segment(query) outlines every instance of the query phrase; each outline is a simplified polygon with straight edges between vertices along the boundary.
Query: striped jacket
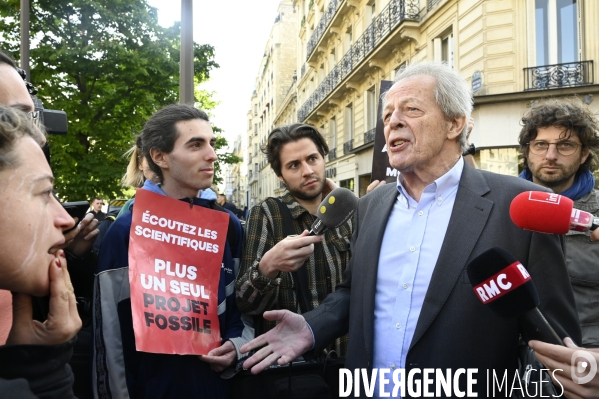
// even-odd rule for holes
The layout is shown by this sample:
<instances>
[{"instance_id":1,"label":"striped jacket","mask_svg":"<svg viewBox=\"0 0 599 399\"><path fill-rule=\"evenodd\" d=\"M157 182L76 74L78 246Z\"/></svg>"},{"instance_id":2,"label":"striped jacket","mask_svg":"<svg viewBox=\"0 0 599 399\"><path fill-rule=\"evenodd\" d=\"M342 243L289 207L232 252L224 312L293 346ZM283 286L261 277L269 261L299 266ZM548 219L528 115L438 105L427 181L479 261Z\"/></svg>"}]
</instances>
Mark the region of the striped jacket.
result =
<instances>
[{"instance_id":1,"label":"striped jacket","mask_svg":"<svg viewBox=\"0 0 599 399\"><path fill-rule=\"evenodd\" d=\"M236 284L236 298L239 309L244 313L254 316L254 326L257 334L266 332L275 326L274 322L265 321L261 316L264 311L278 309L286 309L297 313L301 312L296 296L294 281L291 273L281 272L277 278L270 279L258 273L258 266L262 256L286 236L280 209L273 198L269 198L251 209L246 225L246 233L240 272ZM352 231L352 220L350 219L338 228L325 231L323 242L315 244L314 252L306 261L303 267L307 268L309 283L310 301L313 308L317 307L329 293L333 292L336 285L342 281L344 271L350 260L350 243ZM281 199L291 212L295 231L299 234L305 229L309 230L315 217L299 204L291 194L286 193ZM337 341L334 348L341 356L345 355L347 344L346 338Z\"/></svg>"}]
</instances>

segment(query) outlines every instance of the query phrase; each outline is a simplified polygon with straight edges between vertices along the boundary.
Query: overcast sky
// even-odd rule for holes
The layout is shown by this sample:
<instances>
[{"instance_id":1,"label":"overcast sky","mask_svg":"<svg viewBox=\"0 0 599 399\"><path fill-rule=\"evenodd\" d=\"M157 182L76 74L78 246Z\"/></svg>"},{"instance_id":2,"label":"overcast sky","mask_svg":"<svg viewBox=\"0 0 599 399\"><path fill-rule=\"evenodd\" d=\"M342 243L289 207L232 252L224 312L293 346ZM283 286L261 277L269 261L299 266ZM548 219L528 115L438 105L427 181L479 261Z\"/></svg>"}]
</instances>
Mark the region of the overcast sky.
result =
<instances>
[{"instance_id":1,"label":"overcast sky","mask_svg":"<svg viewBox=\"0 0 599 399\"><path fill-rule=\"evenodd\" d=\"M266 43L277 15L277 10L280 0L193 0L194 41L200 44L209 44L215 47L215 60L221 67L212 72L210 81L202 85L203 89L216 92L214 98L220 103L213 112L212 122L225 131L225 135L231 146L236 136L247 131L247 112L250 106L251 96ZM150 5L158 8L159 23L164 26L171 26L174 21L180 21L181 5L180 0L148 0Z\"/></svg>"}]
</instances>

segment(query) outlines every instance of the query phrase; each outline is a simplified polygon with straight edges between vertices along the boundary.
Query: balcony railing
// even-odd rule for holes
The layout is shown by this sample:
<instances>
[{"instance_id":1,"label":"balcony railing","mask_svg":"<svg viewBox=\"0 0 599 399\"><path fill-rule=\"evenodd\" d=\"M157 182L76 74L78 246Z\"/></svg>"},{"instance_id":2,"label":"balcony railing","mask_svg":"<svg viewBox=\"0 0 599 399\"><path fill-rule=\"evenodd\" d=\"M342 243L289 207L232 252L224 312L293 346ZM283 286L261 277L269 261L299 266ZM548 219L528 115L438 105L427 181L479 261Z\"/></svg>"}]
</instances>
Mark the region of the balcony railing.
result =
<instances>
[{"instance_id":1,"label":"balcony railing","mask_svg":"<svg viewBox=\"0 0 599 399\"><path fill-rule=\"evenodd\" d=\"M321 38L328 28L329 23L333 20L334 17L344 0L331 0L326 10L322 16L310 38L307 44L307 60L310 57L317 45Z\"/></svg>"},{"instance_id":2,"label":"balcony railing","mask_svg":"<svg viewBox=\"0 0 599 399\"><path fill-rule=\"evenodd\" d=\"M524 68L525 80L525 90L538 90L588 85L594 83L593 61L579 61L581 62L566 63L528 68Z\"/></svg>"},{"instance_id":3,"label":"balcony railing","mask_svg":"<svg viewBox=\"0 0 599 399\"><path fill-rule=\"evenodd\" d=\"M248 184L251 184L258 181L259 173L258 171L254 171L250 170L248 173Z\"/></svg>"},{"instance_id":4,"label":"balcony railing","mask_svg":"<svg viewBox=\"0 0 599 399\"><path fill-rule=\"evenodd\" d=\"M427 3L427 10L430 11L434 6L438 4L441 0L428 0Z\"/></svg>"},{"instance_id":5,"label":"balcony railing","mask_svg":"<svg viewBox=\"0 0 599 399\"><path fill-rule=\"evenodd\" d=\"M300 73L300 78L304 76L306 71L306 64L304 63L301 68Z\"/></svg>"},{"instance_id":6,"label":"balcony railing","mask_svg":"<svg viewBox=\"0 0 599 399\"><path fill-rule=\"evenodd\" d=\"M364 133L364 144L367 144L374 141L375 136L376 128L373 128Z\"/></svg>"},{"instance_id":7,"label":"balcony railing","mask_svg":"<svg viewBox=\"0 0 599 399\"><path fill-rule=\"evenodd\" d=\"M351 140L345 142L343 146L344 150L344 154L349 154L353 149L353 139L349 139Z\"/></svg>"},{"instance_id":8,"label":"balcony railing","mask_svg":"<svg viewBox=\"0 0 599 399\"><path fill-rule=\"evenodd\" d=\"M298 121L304 121L311 112L315 110L318 106L374 49L377 45L389 35L393 29L399 25L403 20L417 20L419 15L418 6L418 0L392 0L373 21L340 61L326 77L298 111Z\"/></svg>"},{"instance_id":9,"label":"balcony railing","mask_svg":"<svg viewBox=\"0 0 599 399\"><path fill-rule=\"evenodd\" d=\"M331 148L333 149L329 149L328 158L329 162L335 160L337 158L336 153L336 148Z\"/></svg>"}]
</instances>

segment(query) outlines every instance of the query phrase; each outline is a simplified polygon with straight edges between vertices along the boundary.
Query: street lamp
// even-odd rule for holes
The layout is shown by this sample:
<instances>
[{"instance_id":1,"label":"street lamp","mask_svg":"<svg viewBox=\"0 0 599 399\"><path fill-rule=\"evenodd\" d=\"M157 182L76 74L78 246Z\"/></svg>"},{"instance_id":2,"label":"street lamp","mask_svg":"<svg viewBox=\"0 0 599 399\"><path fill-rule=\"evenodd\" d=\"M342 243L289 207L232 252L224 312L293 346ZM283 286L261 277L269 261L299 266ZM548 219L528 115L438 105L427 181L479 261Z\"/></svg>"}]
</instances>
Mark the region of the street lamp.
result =
<instances>
[{"instance_id":1,"label":"street lamp","mask_svg":"<svg viewBox=\"0 0 599 399\"><path fill-rule=\"evenodd\" d=\"M193 39L193 0L181 0L181 31L180 35L181 39L180 58L180 82L179 86L180 94L179 103L194 104L194 76L193 72L194 68Z\"/></svg>"},{"instance_id":2,"label":"street lamp","mask_svg":"<svg viewBox=\"0 0 599 399\"><path fill-rule=\"evenodd\" d=\"M20 0L21 16L20 22L21 34L20 59L20 64L21 68L25 71L27 80L31 80L30 71L30 58L29 35L30 21L29 8L30 0Z\"/></svg>"}]
</instances>

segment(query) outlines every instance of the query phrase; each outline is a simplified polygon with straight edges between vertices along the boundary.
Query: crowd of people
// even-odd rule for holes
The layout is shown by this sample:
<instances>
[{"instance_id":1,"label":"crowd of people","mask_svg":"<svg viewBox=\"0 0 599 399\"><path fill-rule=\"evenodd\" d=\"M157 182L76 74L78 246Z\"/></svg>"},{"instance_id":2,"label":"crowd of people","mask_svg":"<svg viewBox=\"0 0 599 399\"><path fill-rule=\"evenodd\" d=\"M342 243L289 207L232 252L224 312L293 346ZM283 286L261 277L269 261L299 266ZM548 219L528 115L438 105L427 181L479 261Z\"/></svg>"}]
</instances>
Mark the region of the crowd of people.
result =
<instances>
[{"instance_id":1,"label":"crowd of people","mask_svg":"<svg viewBox=\"0 0 599 399\"><path fill-rule=\"evenodd\" d=\"M599 363L599 310L594 299L599 280L593 267L599 258L599 231L571 232L563 236L521 230L509 220L510 200L524 191L553 191L573 200L576 208L598 215L599 197L592 172L597 168L599 121L580 101L552 99L535 105L523 118L519 141L525 169L519 178L482 171L465 161L473 98L461 75L440 63L419 63L403 69L383 99L382 119L390 164L399 171L396 184L372 183L352 218L320 235L308 235L321 202L337 185L325 177L326 141L314 126L298 123L273 129L262 149L271 168L287 190L283 197L267 199L250 209L244 227L238 219L245 214L209 188L213 184L216 139L207 114L187 104L170 105L152 114L134 140L123 184L226 215L228 223L218 284L217 312L221 342L204 356L153 353L137 351L130 292L130 233L135 211L135 198L124 205L117 216L101 215L101 198L92 200L93 211L80 221L71 219L53 193L53 174L42 150L46 140L26 85L11 59L0 52L0 185L2 213L0 263L0 306L0 321L0 397L94 398L293 397L287 384L270 390L275 381L252 376L272 366L321 357L341 359L346 369L416 369L470 369L506 371L511 377L518 368L521 327L516 319L502 318L480 304L464 269L469 261L491 248L500 247L521 261L536 284L541 310L565 345L529 341L539 361L550 370L568 398L599 397L599 375L583 385L576 382L574 353L583 349ZM336 397L338 387L325 380L325 397ZM473 387L479 398L487 396L487 386L481 382ZM467 390L461 379L458 388Z\"/></svg>"}]
</instances>

